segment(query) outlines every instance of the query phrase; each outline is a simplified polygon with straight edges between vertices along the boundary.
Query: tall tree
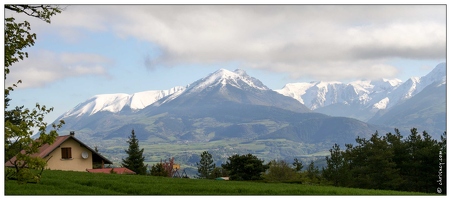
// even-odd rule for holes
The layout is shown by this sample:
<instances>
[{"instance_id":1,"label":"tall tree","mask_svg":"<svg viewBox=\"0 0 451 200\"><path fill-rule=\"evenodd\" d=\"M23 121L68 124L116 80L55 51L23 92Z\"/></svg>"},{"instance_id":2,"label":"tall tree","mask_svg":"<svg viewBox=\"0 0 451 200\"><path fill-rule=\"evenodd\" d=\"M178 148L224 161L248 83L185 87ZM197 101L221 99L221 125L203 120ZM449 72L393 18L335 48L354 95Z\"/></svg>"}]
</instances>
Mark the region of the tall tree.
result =
<instances>
[{"instance_id":1,"label":"tall tree","mask_svg":"<svg viewBox=\"0 0 451 200\"><path fill-rule=\"evenodd\" d=\"M396 167L396 163L394 161L394 154L393 149L387 142L385 137L380 137L377 132L373 134L365 148L365 156L367 156L367 173L370 181L369 188L378 189L392 189L392 190L396 188L400 178L399 175L399 171Z\"/></svg>"},{"instance_id":2,"label":"tall tree","mask_svg":"<svg viewBox=\"0 0 451 200\"><path fill-rule=\"evenodd\" d=\"M199 163L196 162L196 163L198 170L198 177L201 178L212 178L211 173L216 166L212 158L212 155L207 151L205 151L200 154L201 158Z\"/></svg>"},{"instance_id":3,"label":"tall tree","mask_svg":"<svg viewBox=\"0 0 451 200\"><path fill-rule=\"evenodd\" d=\"M45 144L52 144L58 135L57 131L64 123L63 119L57 124L52 124L53 130L46 134L47 123L44 120L45 115L54 110L38 104L37 103L35 108L31 110L22 106L11 110L8 109L10 100L9 95L22 80L17 80L17 84L6 87L4 95L5 99L5 158L7 159L15 155L17 159L12 163L15 167L15 172L6 174L6 178L14 178L22 182L26 182L32 179L38 182L43 170L46 165L46 161L40 158L31 156L33 154L38 152L39 147ZM36 34L31 32L31 25L28 21L16 22L14 17L5 18L5 58L4 75L5 81L10 71L10 67L15 63L28 57L28 53L24 49L35 45ZM51 17L62 11L58 6L48 5L5 5L5 10L11 11L39 19L49 23ZM38 129L39 137L36 141L31 137L35 134L32 129ZM36 175L33 171L28 169L40 169L42 172Z\"/></svg>"},{"instance_id":4,"label":"tall tree","mask_svg":"<svg viewBox=\"0 0 451 200\"><path fill-rule=\"evenodd\" d=\"M398 176L397 180L394 180L393 188L391 189L398 190L409 190L409 186L406 186L410 183L403 177L405 177L410 173L407 169L408 164L410 161L410 157L407 151L407 147L405 142L403 141L403 137L398 129L395 129L395 133L393 135L391 132L387 133L384 137L384 138L389 146L389 147L393 153L393 155L392 159L395 164L395 167L398 171Z\"/></svg>"},{"instance_id":5,"label":"tall tree","mask_svg":"<svg viewBox=\"0 0 451 200\"><path fill-rule=\"evenodd\" d=\"M342 184L343 180L343 176L344 176L346 172L344 156L343 155L338 144L334 144L334 146L329 150L331 154L330 156L326 156L327 167L324 169L322 174L325 179L331 182L334 186L338 186Z\"/></svg>"},{"instance_id":6,"label":"tall tree","mask_svg":"<svg viewBox=\"0 0 451 200\"><path fill-rule=\"evenodd\" d=\"M122 159L122 166L127 168L137 173L137 174L144 175L147 173L147 168L148 166L144 164L145 157L143 155L144 148L140 150L139 145L139 141L136 137L134 130L132 130L128 140L127 142L129 145L128 150L125 150L128 156L124 159Z\"/></svg>"},{"instance_id":7,"label":"tall tree","mask_svg":"<svg viewBox=\"0 0 451 200\"><path fill-rule=\"evenodd\" d=\"M432 139L430 135L424 130L422 134L418 133L416 128L411 129L411 133L408 137L406 142L407 150L409 156L409 161L406 166L406 169L411 173L406 177L410 184L410 188L414 188L414 191L425 192L435 192L438 186L437 182L438 176L430 176L430 174L437 174L439 166L440 160L438 159L440 150L442 149L439 142L436 140Z\"/></svg>"}]
</instances>

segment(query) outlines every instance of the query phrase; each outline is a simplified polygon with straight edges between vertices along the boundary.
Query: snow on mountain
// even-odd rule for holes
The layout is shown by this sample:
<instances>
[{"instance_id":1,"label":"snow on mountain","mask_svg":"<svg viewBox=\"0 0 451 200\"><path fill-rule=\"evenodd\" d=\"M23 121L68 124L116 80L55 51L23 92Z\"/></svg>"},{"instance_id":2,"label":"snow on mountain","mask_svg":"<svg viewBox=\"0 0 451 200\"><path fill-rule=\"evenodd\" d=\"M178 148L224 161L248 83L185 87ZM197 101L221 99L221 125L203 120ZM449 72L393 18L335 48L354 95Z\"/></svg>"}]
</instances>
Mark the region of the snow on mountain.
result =
<instances>
[{"instance_id":1,"label":"snow on mountain","mask_svg":"<svg viewBox=\"0 0 451 200\"><path fill-rule=\"evenodd\" d=\"M254 88L261 90L270 90L259 81L247 75L245 71L238 69L233 72L225 69L220 69L215 72L204 78L196 82L190 90L190 91L194 92L202 90L208 87L212 87L216 86L220 84L224 86L228 84L237 88L243 89L243 83L248 86Z\"/></svg>"},{"instance_id":2,"label":"snow on mountain","mask_svg":"<svg viewBox=\"0 0 451 200\"><path fill-rule=\"evenodd\" d=\"M446 63L441 63L434 68L429 74L420 78L413 77L404 82L398 79L361 80L348 83L336 82L328 82L292 83L286 84L281 90L274 90L278 93L295 99L311 110L315 110L319 108L326 114L330 114L337 111L337 106L328 111L323 109L332 105L345 105L339 109L350 109L346 106L352 106L352 112L368 112L373 114L382 109L389 109L400 102L410 98L432 83L436 81L446 82ZM220 87L220 91L224 91L227 97L226 86L238 88L244 91L272 91L257 79L247 75L245 71L238 69L233 72L225 69L220 69L215 72L185 87L175 87L168 90L156 90L140 92L132 94L107 94L97 95L80 104L60 117L61 118L72 116L91 115L102 111L106 111L115 113L121 111L124 107L128 107L132 110L139 110L151 105L158 106L166 103L178 98L181 94L188 94ZM365 117L357 118L365 121L370 115L364 113ZM350 110L341 113L348 116Z\"/></svg>"},{"instance_id":3,"label":"snow on mountain","mask_svg":"<svg viewBox=\"0 0 451 200\"><path fill-rule=\"evenodd\" d=\"M222 91L226 85L229 86L244 90L254 89L258 90L269 91L270 89L258 80L246 74L245 70L237 69L232 72L226 69L220 69L210 74L204 78L200 79L192 84L188 85L186 89L178 92L159 102L157 102L152 106L159 106L163 104L167 103L177 98L183 94L195 94L201 91L206 90L220 86Z\"/></svg>"},{"instance_id":4,"label":"snow on mountain","mask_svg":"<svg viewBox=\"0 0 451 200\"><path fill-rule=\"evenodd\" d=\"M396 102L396 103L404 101L414 96L419 93L425 88L431 84L435 82L446 82L446 63L442 63L437 65L433 70L426 75L421 77L413 77L409 79L403 83L398 87L390 94L389 93L389 98Z\"/></svg>"},{"instance_id":5,"label":"snow on mountain","mask_svg":"<svg viewBox=\"0 0 451 200\"><path fill-rule=\"evenodd\" d=\"M420 78L418 77L412 77L398 87L390 94L390 98L394 101L396 101L396 102L411 98L413 96L417 93L418 93L418 86L420 82Z\"/></svg>"},{"instance_id":6,"label":"snow on mountain","mask_svg":"<svg viewBox=\"0 0 451 200\"><path fill-rule=\"evenodd\" d=\"M306 93L307 89L308 89L314 85L313 81L312 83L292 83L286 84L284 88L280 90L274 90L286 96L287 96L291 97L297 100L303 104L305 104L304 99L301 97Z\"/></svg>"},{"instance_id":7,"label":"snow on mountain","mask_svg":"<svg viewBox=\"0 0 451 200\"><path fill-rule=\"evenodd\" d=\"M381 100L377 103L376 103L372 106L377 109L386 109L389 102L389 98L387 97L385 97L385 98Z\"/></svg>"},{"instance_id":8,"label":"snow on mountain","mask_svg":"<svg viewBox=\"0 0 451 200\"><path fill-rule=\"evenodd\" d=\"M239 69L232 71L224 69L219 69L213 73L192 83L184 90L153 103L149 108L149 110L162 106L167 109L196 107L201 108L214 107L219 104L226 105L242 105L244 104L249 105L274 107L297 112L311 112L308 108L294 99L282 95L270 89L257 79L247 75L245 71Z\"/></svg>"},{"instance_id":9,"label":"snow on mountain","mask_svg":"<svg viewBox=\"0 0 451 200\"><path fill-rule=\"evenodd\" d=\"M373 96L384 96L380 94L389 91L390 91L400 84L400 80L395 79L393 80L385 79L374 81L354 81L349 83L335 82L321 82L299 83L292 83L288 84L283 88L275 91L287 96L293 97L294 98L305 105L312 110L334 104L338 103L347 104L345 105L354 104L365 105L371 102L378 103L385 97L376 100L378 101L373 100Z\"/></svg>"},{"instance_id":10,"label":"snow on mountain","mask_svg":"<svg viewBox=\"0 0 451 200\"><path fill-rule=\"evenodd\" d=\"M129 105L132 110L135 110L142 109L161 99L165 97L173 94L180 91L184 91L185 87L177 86L179 87L175 87L168 90L157 90L141 92L135 93L131 95L130 96L130 100L127 105Z\"/></svg>"},{"instance_id":11,"label":"snow on mountain","mask_svg":"<svg viewBox=\"0 0 451 200\"><path fill-rule=\"evenodd\" d=\"M125 94L121 93L117 94L105 94L97 95L78 105L74 108L64 114L59 118L64 118L72 116L78 117L85 114L92 115L98 112L105 111L116 113L120 111L127 106L134 110L139 110L151 105L158 106L171 101L186 92L195 92L214 87L219 85L223 87L227 85L246 90L253 88L259 90L271 90L259 81L259 80L249 76L244 70L238 69L233 72L225 69L220 69L206 77L195 82L185 87L178 86L167 90L156 90L140 92L132 94ZM157 102L157 101L166 97L163 102Z\"/></svg>"},{"instance_id":12,"label":"snow on mountain","mask_svg":"<svg viewBox=\"0 0 451 200\"><path fill-rule=\"evenodd\" d=\"M438 65L432 70L432 71L425 76L421 77L421 78L419 81L419 87L416 89L418 90L415 94L420 92L421 91L426 87L431 84L438 81L441 82L446 82L446 63L442 63Z\"/></svg>"},{"instance_id":13,"label":"snow on mountain","mask_svg":"<svg viewBox=\"0 0 451 200\"><path fill-rule=\"evenodd\" d=\"M183 91L185 87L178 86L167 90L156 90L140 92L132 94L116 93L118 94L106 94L96 95L90 98L84 102L78 105L61 116L60 118L64 118L72 116L78 117L85 114L92 115L98 112L105 111L116 113L122 110L125 106L129 106L133 110L139 110L144 108L160 99L179 91Z\"/></svg>"},{"instance_id":14,"label":"snow on mountain","mask_svg":"<svg viewBox=\"0 0 451 200\"><path fill-rule=\"evenodd\" d=\"M337 104L358 106L361 108L355 110L359 112L363 110L374 113L382 109L388 109L396 105L400 102L408 99L419 93L427 86L436 81L446 82L446 63L441 63L434 68L430 73L422 77L413 77L404 82L398 79L383 79L368 81L354 81L349 83L335 82L321 82L299 83L291 83L287 84L281 89L275 91L286 96L292 97L305 105L310 109L314 110Z\"/></svg>"}]
</instances>

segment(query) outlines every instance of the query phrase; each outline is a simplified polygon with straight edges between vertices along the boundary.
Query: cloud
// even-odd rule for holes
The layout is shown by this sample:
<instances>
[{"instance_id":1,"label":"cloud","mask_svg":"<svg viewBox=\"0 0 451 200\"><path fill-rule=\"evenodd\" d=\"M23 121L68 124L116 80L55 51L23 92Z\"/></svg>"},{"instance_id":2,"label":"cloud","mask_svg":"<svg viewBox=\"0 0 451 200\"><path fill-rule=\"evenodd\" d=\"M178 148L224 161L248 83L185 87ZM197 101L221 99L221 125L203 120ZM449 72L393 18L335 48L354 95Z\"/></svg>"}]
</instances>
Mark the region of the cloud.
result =
<instances>
[{"instance_id":1,"label":"cloud","mask_svg":"<svg viewBox=\"0 0 451 200\"><path fill-rule=\"evenodd\" d=\"M145 55L144 63L150 70L159 67L169 67L189 64L210 65L233 62L239 62L245 67L288 73L294 78L306 76L324 80L337 80L345 78L377 78L394 76L397 72L394 66L387 65L390 59L446 59L446 5L77 5L67 7L66 11L56 16L52 22L52 29L61 33L72 33L68 30L113 31L120 38L132 37L158 46L158 55Z\"/></svg>"},{"instance_id":2,"label":"cloud","mask_svg":"<svg viewBox=\"0 0 451 200\"><path fill-rule=\"evenodd\" d=\"M42 87L49 83L66 78L71 77L91 75L95 75L109 77L105 66L111 62L110 60L101 56L92 54L72 53L55 53L48 51L32 52L29 57L15 64L10 67L11 72L7 76L7 78L4 85L9 86L15 83L19 80L23 82L17 86L20 88L25 88Z\"/></svg>"}]
</instances>

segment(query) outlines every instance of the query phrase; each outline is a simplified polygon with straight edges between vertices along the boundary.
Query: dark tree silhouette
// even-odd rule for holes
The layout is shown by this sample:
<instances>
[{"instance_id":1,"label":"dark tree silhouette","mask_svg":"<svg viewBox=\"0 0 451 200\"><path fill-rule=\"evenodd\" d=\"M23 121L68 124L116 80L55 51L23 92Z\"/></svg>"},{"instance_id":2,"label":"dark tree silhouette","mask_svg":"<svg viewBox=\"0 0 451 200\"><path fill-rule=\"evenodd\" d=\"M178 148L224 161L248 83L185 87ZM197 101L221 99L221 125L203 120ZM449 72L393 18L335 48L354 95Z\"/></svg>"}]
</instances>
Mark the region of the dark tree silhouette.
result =
<instances>
[{"instance_id":1,"label":"dark tree silhouette","mask_svg":"<svg viewBox=\"0 0 451 200\"><path fill-rule=\"evenodd\" d=\"M139 150L139 141L136 137L136 136L133 129L131 133L127 142L129 145L129 149L124 151L128 154L128 158L122 159L122 166L127 168L141 175L145 175L147 171L148 166L144 164L144 158L143 153L144 149Z\"/></svg>"},{"instance_id":2,"label":"dark tree silhouette","mask_svg":"<svg viewBox=\"0 0 451 200\"><path fill-rule=\"evenodd\" d=\"M263 164L264 161L259 159L255 156L251 154L243 155L237 155L237 154L228 158L228 161L221 166L229 172L230 178L232 180L259 180L263 179L261 175L268 169L268 166Z\"/></svg>"},{"instance_id":3,"label":"dark tree silhouette","mask_svg":"<svg viewBox=\"0 0 451 200\"><path fill-rule=\"evenodd\" d=\"M201 159L198 164L196 161L196 163L198 170L198 177L201 178L213 178L209 175L211 175L211 173L216 166L212 158L212 156L208 151L204 151L200 156L201 156Z\"/></svg>"}]
</instances>

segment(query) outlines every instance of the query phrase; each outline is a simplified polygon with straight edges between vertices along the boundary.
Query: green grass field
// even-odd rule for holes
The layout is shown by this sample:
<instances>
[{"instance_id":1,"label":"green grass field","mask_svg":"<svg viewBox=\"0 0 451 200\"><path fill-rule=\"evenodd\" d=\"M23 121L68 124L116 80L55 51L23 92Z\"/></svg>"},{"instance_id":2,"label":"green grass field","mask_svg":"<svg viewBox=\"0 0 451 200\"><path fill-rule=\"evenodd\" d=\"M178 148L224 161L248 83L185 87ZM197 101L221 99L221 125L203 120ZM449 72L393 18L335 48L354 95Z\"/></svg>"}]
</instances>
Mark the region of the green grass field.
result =
<instances>
[{"instance_id":1,"label":"green grass field","mask_svg":"<svg viewBox=\"0 0 451 200\"><path fill-rule=\"evenodd\" d=\"M43 172L43 176L40 183L36 184L19 184L15 181L9 180L5 181L5 195L267 195L265 196L274 195L435 195L431 194L380 190L372 190L334 187L330 186L318 186L298 184L274 183L235 181L206 180L194 179L185 179L149 176L129 175L107 174L93 174L85 172L55 171L47 170Z\"/></svg>"}]
</instances>

